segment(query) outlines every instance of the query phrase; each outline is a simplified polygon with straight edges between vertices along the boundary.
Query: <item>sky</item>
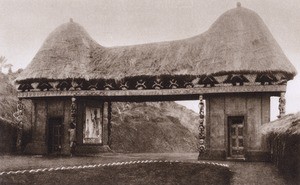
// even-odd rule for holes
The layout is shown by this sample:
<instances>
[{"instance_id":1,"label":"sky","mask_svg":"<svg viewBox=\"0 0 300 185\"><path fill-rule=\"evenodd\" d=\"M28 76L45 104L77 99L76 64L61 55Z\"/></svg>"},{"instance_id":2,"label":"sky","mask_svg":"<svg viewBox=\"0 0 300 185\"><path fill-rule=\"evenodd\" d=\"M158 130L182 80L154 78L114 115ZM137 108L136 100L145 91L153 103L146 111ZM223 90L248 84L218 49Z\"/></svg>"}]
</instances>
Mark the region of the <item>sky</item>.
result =
<instances>
[{"instance_id":1,"label":"sky","mask_svg":"<svg viewBox=\"0 0 300 185\"><path fill-rule=\"evenodd\" d=\"M70 18L84 27L93 39L103 46L109 47L111 46L130 45L154 42L176 40L191 37L205 32L219 16L228 10L236 7L237 0L42 0L0 0L0 56L5 56L9 63L13 64L13 71L19 68L25 68L30 62L35 55L50 32L63 23L68 22ZM243 7L253 10L259 14L287 56L299 72L300 70L300 0L239 0ZM294 80L289 82L286 95L287 101L287 113L291 113L300 111L300 78L298 74ZM278 98L272 98L271 116L273 120L278 114ZM197 111L197 102L182 102L180 103L187 106L191 109Z\"/></svg>"}]
</instances>

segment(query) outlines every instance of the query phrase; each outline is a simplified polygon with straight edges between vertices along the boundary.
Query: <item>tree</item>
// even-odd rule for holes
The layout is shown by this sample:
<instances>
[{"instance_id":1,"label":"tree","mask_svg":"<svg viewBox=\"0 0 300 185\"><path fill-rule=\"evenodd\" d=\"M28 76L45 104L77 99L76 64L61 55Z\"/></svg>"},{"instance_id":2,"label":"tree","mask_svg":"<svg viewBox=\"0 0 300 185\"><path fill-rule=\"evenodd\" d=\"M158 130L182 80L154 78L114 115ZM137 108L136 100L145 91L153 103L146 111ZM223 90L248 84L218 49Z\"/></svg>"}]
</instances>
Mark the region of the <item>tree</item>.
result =
<instances>
[{"instance_id":1,"label":"tree","mask_svg":"<svg viewBox=\"0 0 300 185\"><path fill-rule=\"evenodd\" d=\"M7 64L6 65L5 63L4 68L8 68L8 73L11 74L12 72L12 67L13 65L9 63Z\"/></svg>"},{"instance_id":2,"label":"tree","mask_svg":"<svg viewBox=\"0 0 300 185\"><path fill-rule=\"evenodd\" d=\"M5 67L7 59L3 56L1 56L0 59L0 71L2 74L2 68Z\"/></svg>"},{"instance_id":3,"label":"tree","mask_svg":"<svg viewBox=\"0 0 300 185\"><path fill-rule=\"evenodd\" d=\"M7 62L7 58L6 60L5 56L1 56L0 59L0 71L1 73L3 68L8 68L8 73L12 73L12 66L14 65L5 62Z\"/></svg>"}]
</instances>

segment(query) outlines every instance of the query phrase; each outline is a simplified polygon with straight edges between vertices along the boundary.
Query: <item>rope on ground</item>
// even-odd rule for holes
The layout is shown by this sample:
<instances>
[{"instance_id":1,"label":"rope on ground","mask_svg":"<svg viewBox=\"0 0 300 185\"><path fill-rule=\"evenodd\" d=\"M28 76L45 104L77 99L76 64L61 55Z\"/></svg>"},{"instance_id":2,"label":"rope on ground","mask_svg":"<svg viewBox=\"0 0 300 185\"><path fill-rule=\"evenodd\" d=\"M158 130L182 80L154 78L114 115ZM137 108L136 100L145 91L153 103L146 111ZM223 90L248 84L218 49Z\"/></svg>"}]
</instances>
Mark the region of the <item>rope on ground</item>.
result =
<instances>
[{"instance_id":1,"label":"rope on ground","mask_svg":"<svg viewBox=\"0 0 300 185\"><path fill-rule=\"evenodd\" d=\"M15 171L6 171L0 172L0 176L5 175L15 174L34 173L49 171L48 172L54 171L69 170L93 168L110 166L114 166L127 165L135 164L154 163L185 163L202 164L206 164L220 166L228 168L229 167L227 164L223 164L219 163L205 161L191 162L187 162L175 160L176 161L172 160L141 160L143 161L138 160L138 161L121 162L117 162L100 164L86 165L71 166L63 167L65 166L60 167L52 168L54 167L49 168L37 169L19 170Z\"/></svg>"}]
</instances>

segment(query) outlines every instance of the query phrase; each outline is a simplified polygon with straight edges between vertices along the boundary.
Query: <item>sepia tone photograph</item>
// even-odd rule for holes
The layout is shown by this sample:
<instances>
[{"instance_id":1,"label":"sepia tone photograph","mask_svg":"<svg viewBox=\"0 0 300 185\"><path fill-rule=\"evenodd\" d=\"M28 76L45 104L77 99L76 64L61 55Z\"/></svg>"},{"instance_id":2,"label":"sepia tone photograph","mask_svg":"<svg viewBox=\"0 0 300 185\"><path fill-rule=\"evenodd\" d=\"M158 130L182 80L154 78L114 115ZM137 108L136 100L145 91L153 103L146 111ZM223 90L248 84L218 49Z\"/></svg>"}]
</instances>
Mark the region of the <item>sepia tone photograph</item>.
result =
<instances>
[{"instance_id":1,"label":"sepia tone photograph","mask_svg":"<svg viewBox=\"0 0 300 185\"><path fill-rule=\"evenodd\" d=\"M99 0L0 0L0 185L72 185L76 184L119 185L300 185L300 78L297 74L300 70L300 1L295 0Z\"/></svg>"}]
</instances>

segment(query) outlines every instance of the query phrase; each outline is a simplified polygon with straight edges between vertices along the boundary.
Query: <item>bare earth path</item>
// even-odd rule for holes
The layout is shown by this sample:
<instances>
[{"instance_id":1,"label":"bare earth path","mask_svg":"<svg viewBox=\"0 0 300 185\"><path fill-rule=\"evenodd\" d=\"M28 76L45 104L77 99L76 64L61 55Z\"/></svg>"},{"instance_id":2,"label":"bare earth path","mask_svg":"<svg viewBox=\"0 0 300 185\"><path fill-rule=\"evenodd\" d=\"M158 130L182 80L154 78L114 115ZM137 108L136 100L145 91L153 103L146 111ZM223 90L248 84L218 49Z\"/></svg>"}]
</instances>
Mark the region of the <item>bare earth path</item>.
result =
<instances>
[{"instance_id":1,"label":"bare earth path","mask_svg":"<svg viewBox=\"0 0 300 185\"><path fill-rule=\"evenodd\" d=\"M146 154L103 154L98 156L72 157L54 157L32 156L0 156L0 172L4 171L32 169L43 168L56 167L93 164L116 162L130 161L139 160L171 160L192 161L196 161L197 157L197 153L148 153ZM283 178L278 172L275 166L270 163L256 162L241 162L219 161L213 161L219 163L228 164L230 169L234 173L230 184L237 185L247 184L252 185L284 185L285 182Z\"/></svg>"}]
</instances>

